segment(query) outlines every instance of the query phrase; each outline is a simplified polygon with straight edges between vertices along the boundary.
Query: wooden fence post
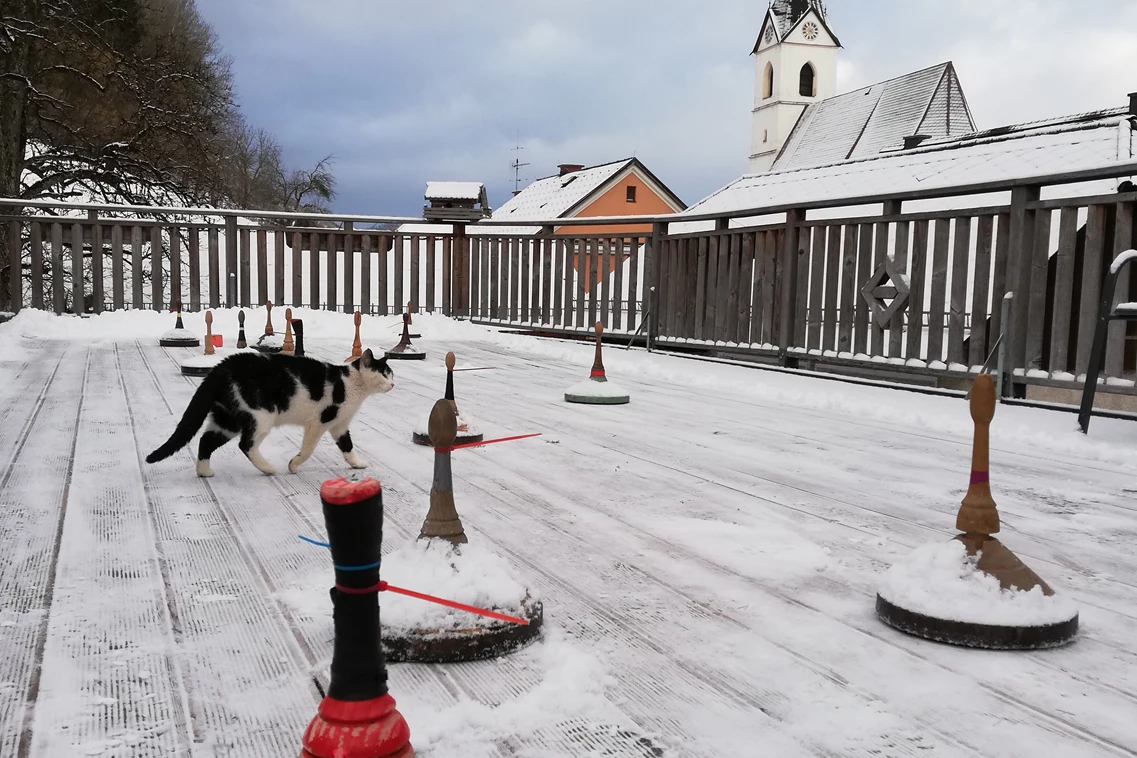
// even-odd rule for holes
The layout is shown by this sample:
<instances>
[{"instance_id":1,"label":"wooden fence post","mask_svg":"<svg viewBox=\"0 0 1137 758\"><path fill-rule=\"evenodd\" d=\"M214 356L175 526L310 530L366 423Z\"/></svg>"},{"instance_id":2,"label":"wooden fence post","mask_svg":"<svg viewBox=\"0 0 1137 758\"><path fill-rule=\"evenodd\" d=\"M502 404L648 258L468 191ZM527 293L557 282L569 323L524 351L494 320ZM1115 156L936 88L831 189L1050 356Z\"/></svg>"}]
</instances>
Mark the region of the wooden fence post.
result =
<instances>
[{"instance_id":1,"label":"wooden fence post","mask_svg":"<svg viewBox=\"0 0 1137 758\"><path fill-rule=\"evenodd\" d=\"M237 220L234 215L225 216L225 248L226 268L225 272L226 288L226 306L232 308L238 305L238 283L235 275L238 267L238 245Z\"/></svg>"},{"instance_id":2,"label":"wooden fence post","mask_svg":"<svg viewBox=\"0 0 1137 758\"><path fill-rule=\"evenodd\" d=\"M449 299L451 311L450 315L454 315L460 318L470 318L470 265L471 257L469 237L466 235L466 224L455 223L453 227L453 236L451 256L450 291Z\"/></svg>"},{"instance_id":3,"label":"wooden fence post","mask_svg":"<svg viewBox=\"0 0 1137 758\"><path fill-rule=\"evenodd\" d=\"M22 307L22 257L21 222L14 220L9 223L8 236L8 296L7 309L13 312L19 312Z\"/></svg>"},{"instance_id":4,"label":"wooden fence post","mask_svg":"<svg viewBox=\"0 0 1137 758\"><path fill-rule=\"evenodd\" d=\"M659 314L656 312L659 305L658 293L660 292L661 276L660 253L664 239L667 235L667 224L663 222L653 222L650 244L645 250L645 273L644 278L645 296L650 288L654 288L657 297L649 298L647 305L650 309L648 332L650 342L654 343L658 335Z\"/></svg>"},{"instance_id":5,"label":"wooden fence post","mask_svg":"<svg viewBox=\"0 0 1137 758\"><path fill-rule=\"evenodd\" d=\"M1035 211L1026 207L1028 203L1037 201L1040 196L1040 186L1022 186L1013 189L1011 195L1009 251L1007 273L1008 289L1015 291L1010 328L1005 330L1009 335L1008 356L1011 370L1025 367L1027 322L1030 299L1032 266L1031 256L1034 250ZM1044 289L1046 285L1044 278L1040 284Z\"/></svg>"},{"instance_id":6,"label":"wooden fence post","mask_svg":"<svg viewBox=\"0 0 1137 758\"><path fill-rule=\"evenodd\" d=\"M779 298L780 326L778 337L778 346L781 353L783 363L787 363L786 354L788 348L792 345L797 311L798 267L799 254L798 250L799 232L799 225L805 221L806 213L803 209L792 209L786 213L785 234L783 238L781 292L774 295Z\"/></svg>"}]
</instances>

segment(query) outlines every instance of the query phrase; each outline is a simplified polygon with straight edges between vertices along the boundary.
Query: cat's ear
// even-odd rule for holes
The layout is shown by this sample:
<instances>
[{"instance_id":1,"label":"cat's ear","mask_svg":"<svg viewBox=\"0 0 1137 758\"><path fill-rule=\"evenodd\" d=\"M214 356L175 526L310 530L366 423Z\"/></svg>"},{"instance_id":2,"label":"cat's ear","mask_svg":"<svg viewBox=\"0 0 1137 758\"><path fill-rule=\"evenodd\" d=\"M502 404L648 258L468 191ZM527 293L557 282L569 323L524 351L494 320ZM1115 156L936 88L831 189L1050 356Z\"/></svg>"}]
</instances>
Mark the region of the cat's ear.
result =
<instances>
[{"instance_id":1,"label":"cat's ear","mask_svg":"<svg viewBox=\"0 0 1137 758\"><path fill-rule=\"evenodd\" d=\"M360 359L360 366L365 369L370 368L375 359L371 349L365 350Z\"/></svg>"}]
</instances>

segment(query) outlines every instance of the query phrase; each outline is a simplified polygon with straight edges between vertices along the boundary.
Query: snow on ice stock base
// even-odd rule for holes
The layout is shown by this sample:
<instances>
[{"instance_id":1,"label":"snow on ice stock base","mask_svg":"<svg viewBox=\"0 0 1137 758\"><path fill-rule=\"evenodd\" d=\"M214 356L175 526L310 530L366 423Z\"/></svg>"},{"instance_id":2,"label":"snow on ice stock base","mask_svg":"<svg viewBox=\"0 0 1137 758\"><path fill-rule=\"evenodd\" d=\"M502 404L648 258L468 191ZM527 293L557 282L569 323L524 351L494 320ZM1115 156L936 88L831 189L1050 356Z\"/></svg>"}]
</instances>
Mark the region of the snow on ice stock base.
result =
<instances>
[{"instance_id":1,"label":"snow on ice stock base","mask_svg":"<svg viewBox=\"0 0 1137 758\"><path fill-rule=\"evenodd\" d=\"M1073 603L1059 595L1046 596L1040 586L1028 591L1002 590L998 579L977 569L978 556L968 556L964 543L954 540L921 546L886 571L877 587L880 597L897 607L935 619L991 626L1022 627L1046 626L1070 621L1079 613Z\"/></svg>"},{"instance_id":2,"label":"snow on ice stock base","mask_svg":"<svg viewBox=\"0 0 1137 758\"><path fill-rule=\"evenodd\" d=\"M382 579L393 585L480 608L516 615L529 591L516 580L508 563L485 547L477 544L453 545L444 539L414 539L382 559ZM381 619L384 631L396 634L422 630L460 630L492 620L434 603L387 592L380 594Z\"/></svg>"},{"instance_id":3,"label":"snow on ice stock base","mask_svg":"<svg viewBox=\"0 0 1137 758\"><path fill-rule=\"evenodd\" d=\"M268 352L279 352L283 349L284 343L284 335L275 333L271 335L266 334L257 339L253 347L258 350Z\"/></svg>"},{"instance_id":4,"label":"snow on ice stock base","mask_svg":"<svg viewBox=\"0 0 1137 758\"><path fill-rule=\"evenodd\" d=\"M196 342L200 342L196 334L185 328L175 328L167 331L160 336L160 341L168 341L192 343Z\"/></svg>"},{"instance_id":5,"label":"snow on ice stock base","mask_svg":"<svg viewBox=\"0 0 1137 758\"><path fill-rule=\"evenodd\" d=\"M565 391L566 398L576 397L585 398L601 401L606 400L627 402L629 396L626 390L611 381L599 381L589 378L574 385Z\"/></svg>"}]
</instances>

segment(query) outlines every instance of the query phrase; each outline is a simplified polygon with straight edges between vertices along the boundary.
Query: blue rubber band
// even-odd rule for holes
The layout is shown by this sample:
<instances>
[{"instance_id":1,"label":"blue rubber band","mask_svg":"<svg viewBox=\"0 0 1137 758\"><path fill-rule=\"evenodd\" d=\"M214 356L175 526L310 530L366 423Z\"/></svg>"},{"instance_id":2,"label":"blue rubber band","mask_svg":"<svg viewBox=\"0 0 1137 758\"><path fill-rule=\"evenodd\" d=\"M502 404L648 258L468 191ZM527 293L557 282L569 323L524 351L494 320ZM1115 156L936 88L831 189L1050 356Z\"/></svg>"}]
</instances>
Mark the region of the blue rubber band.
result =
<instances>
[{"instance_id":1,"label":"blue rubber band","mask_svg":"<svg viewBox=\"0 0 1137 758\"><path fill-rule=\"evenodd\" d=\"M335 570L351 572L356 571L364 571L376 568L382 564L380 560L370 564L358 566L343 566L332 564ZM312 539L301 535L297 535L299 539L310 544L330 549L330 544Z\"/></svg>"},{"instance_id":2,"label":"blue rubber band","mask_svg":"<svg viewBox=\"0 0 1137 758\"><path fill-rule=\"evenodd\" d=\"M377 561L370 564L358 566L341 566L333 564L333 565L336 570L349 572L370 570L379 567L381 562Z\"/></svg>"}]
</instances>

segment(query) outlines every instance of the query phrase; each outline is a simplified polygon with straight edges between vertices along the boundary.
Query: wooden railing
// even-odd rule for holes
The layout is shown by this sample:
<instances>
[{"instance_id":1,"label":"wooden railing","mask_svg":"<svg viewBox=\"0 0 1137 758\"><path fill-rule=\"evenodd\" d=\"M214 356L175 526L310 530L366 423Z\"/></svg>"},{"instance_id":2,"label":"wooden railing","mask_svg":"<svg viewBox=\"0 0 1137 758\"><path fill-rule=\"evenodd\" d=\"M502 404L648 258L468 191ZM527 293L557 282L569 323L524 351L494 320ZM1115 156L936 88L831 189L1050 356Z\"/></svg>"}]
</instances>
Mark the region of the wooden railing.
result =
<instances>
[{"instance_id":1,"label":"wooden railing","mask_svg":"<svg viewBox=\"0 0 1137 758\"><path fill-rule=\"evenodd\" d=\"M409 300L416 310L539 331L585 334L599 320L613 333L671 348L743 353L793 366L839 366L965 378L986 361L998 337L1004 337L1011 383L1074 386L1086 369L1101 279L1115 253L1133 246L1137 192L1080 195L1068 185L1137 174L1137 163L1112 169L894 195L823 201L796 207L752 208L725 214L549 220L519 231L515 222L484 221L474 225L428 225L420 219L33 203L0 199L0 221L7 222L9 247L20 251L20 266L0 272L5 285L0 310L29 306L64 312L138 308L253 306L265 302L377 314L398 313ZM1109 391L1131 392L1137 366L1137 338L1120 322L1110 328L1105 365ZM1117 300L1137 299L1136 273L1118 285ZM1001 323L1002 299L1014 292L1009 324ZM945 209L916 208L936 201Z\"/></svg>"},{"instance_id":2,"label":"wooden railing","mask_svg":"<svg viewBox=\"0 0 1137 758\"><path fill-rule=\"evenodd\" d=\"M485 322L567 330L585 331L599 320L611 331L635 333L641 326L643 317L643 252L647 238L636 235L576 235L569 233L535 238L486 234L470 235L469 240L471 294L471 318Z\"/></svg>"}]
</instances>

